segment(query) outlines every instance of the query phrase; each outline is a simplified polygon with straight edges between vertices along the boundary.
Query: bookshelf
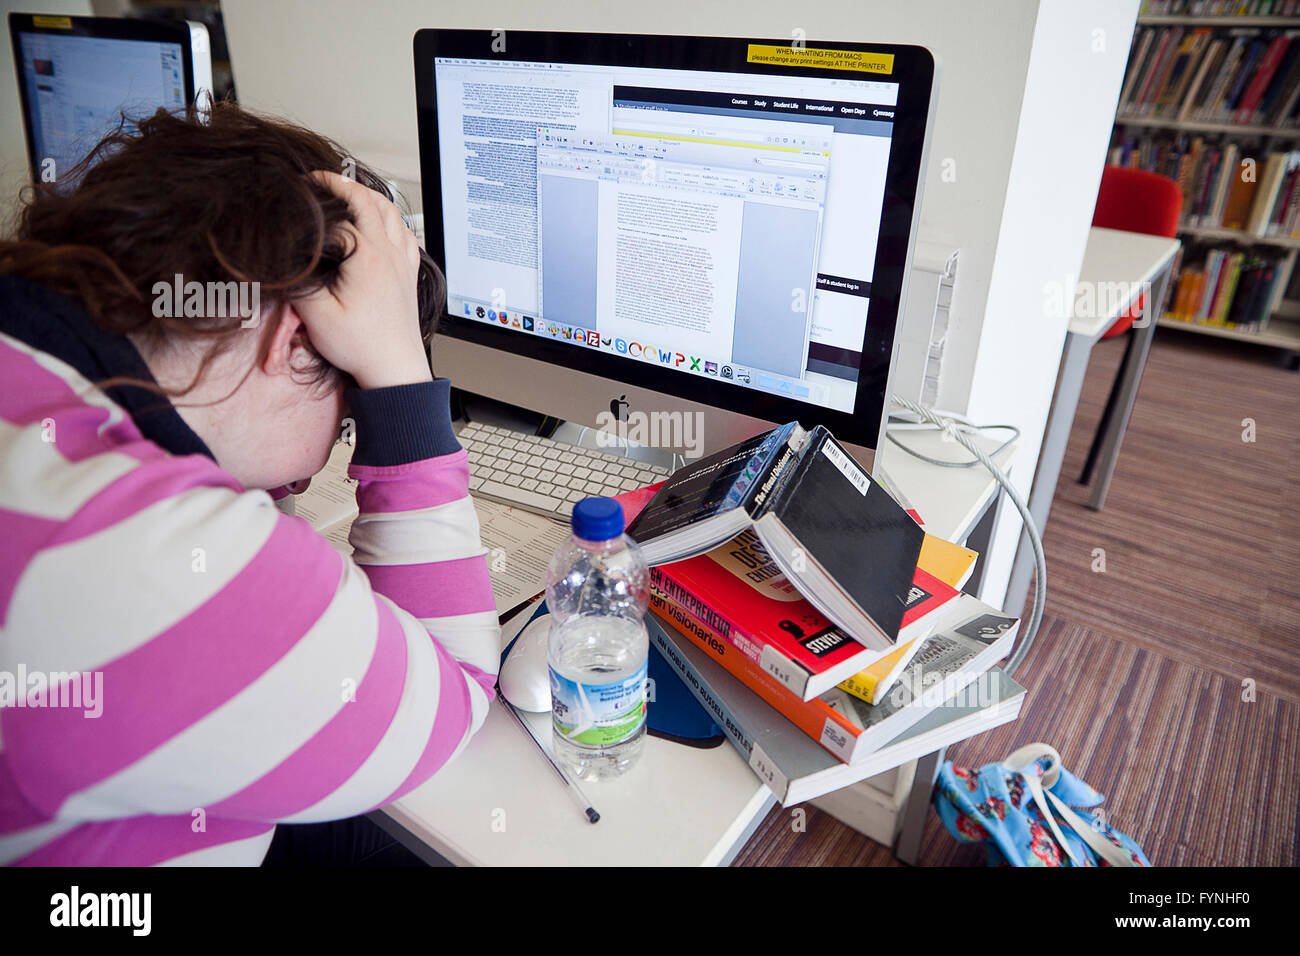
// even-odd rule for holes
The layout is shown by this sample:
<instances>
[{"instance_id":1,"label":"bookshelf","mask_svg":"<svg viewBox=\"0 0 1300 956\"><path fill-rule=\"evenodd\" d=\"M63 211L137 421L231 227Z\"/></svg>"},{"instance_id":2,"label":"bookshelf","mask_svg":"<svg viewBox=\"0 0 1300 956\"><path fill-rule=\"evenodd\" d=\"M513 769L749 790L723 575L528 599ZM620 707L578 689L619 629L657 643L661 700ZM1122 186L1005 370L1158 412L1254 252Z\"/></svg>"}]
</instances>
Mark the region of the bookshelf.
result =
<instances>
[{"instance_id":1,"label":"bookshelf","mask_svg":"<svg viewBox=\"0 0 1300 956\"><path fill-rule=\"evenodd\" d=\"M1175 178L1183 189L1185 200L1179 231L1186 247L1160 325L1300 352L1300 270L1294 269L1300 249L1300 0L1146 0L1139 11L1107 163L1145 169ZM1255 160L1250 172L1235 181L1246 160ZM1272 156L1275 170L1261 180ZM1184 279L1191 288L1180 298Z\"/></svg>"},{"instance_id":2,"label":"bookshelf","mask_svg":"<svg viewBox=\"0 0 1300 956\"><path fill-rule=\"evenodd\" d=\"M1230 241L1245 245L1267 245L1295 249L1300 248L1300 240L1288 237L1259 237L1249 235L1238 229L1215 227L1204 227L1184 225L1180 227L1180 233L1203 239Z\"/></svg>"},{"instance_id":3,"label":"bookshelf","mask_svg":"<svg viewBox=\"0 0 1300 956\"><path fill-rule=\"evenodd\" d=\"M1266 328L1260 331L1243 331L1205 323L1193 323L1186 320L1163 317L1156 322L1158 326L1177 329L1190 329L1206 335L1284 349L1288 351L1300 350L1300 342L1289 327L1294 323L1274 321Z\"/></svg>"},{"instance_id":4,"label":"bookshelf","mask_svg":"<svg viewBox=\"0 0 1300 956\"><path fill-rule=\"evenodd\" d=\"M1294 16L1260 16L1225 14L1216 15L1139 15L1139 23L1155 25L1203 25L1214 26L1226 24L1233 26L1252 27L1283 27L1294 26Z\"/></svg>"},{"instance_id":5,"label":"bookshelf","mask_svg":"<svg viewBox=\"0 0 1300 956\"><path fill-rule=\"evenodd\" d=\"M1278 136L1287 132L1270 126L1247 125L1163 119L1146 117L1129 116L1118 119L1122 125L1188 131L1220 133L1231 133L1239 135Z\"/></svg>"}]
</instances>

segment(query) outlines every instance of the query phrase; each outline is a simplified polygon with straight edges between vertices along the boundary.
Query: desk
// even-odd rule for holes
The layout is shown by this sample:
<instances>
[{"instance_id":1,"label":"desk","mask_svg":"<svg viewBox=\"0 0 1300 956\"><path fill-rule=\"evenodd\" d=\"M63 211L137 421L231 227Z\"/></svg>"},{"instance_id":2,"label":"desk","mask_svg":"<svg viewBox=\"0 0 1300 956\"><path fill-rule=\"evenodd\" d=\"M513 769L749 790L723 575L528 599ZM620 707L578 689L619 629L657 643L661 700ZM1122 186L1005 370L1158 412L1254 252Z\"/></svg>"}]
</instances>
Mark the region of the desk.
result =
<instances>
[{"instance_id":1,"label":"desk","mask_svg":"<svg viewBox=\"0 0 1300 956\"><path fill-rule=\"evenodd\" d=\"M1104 505L1156 326L1156 315L1164 300L1180 241L1175 239L1095 227L1091 230L1079 278L1079 289L1104 290L1118 288L1117 283L1127 283L1127 289L1151 289L1145 322L1133 324L1133 353L1120 385L1117 408L1103 437L1089 507L1099 511ZM1056 388L1028 504L1029 511L1040 533L1045 531L1092 347L1136 298L1118 301L1107 295L1108 308L1092 310L1092 315L1072 317L1068 328ZM1035 559L1027 538L1022 535L1010 578L1004 610L1016 614L1024 607L1033 573ZM1093 296L1094 302L1102 301L1099 293Z\"/></svg>"},{"instance_id":2,"label":"desk","mask_svg":"<svg viewBox=\"0 0 1300 956\"><path fill-rule=\"evenodd\" d=\"M705 751L648 736L640 764L624 777L583 787L602 817L595 826L583 819L550 768L497 700L493 702L485 723L459 756L424 785L373 815L376 822L427 861L463 865L728 865L774 804L775 797L757 778L729 742ZM927 531L954 540L964 540L995 498L996 482L981 469L945 469L921 462L885 442L880 457L889 475L925 519ZM931 457L963 460L965 450L935 433L906 433L902 440ZM546 740L549 715L524 715ZM1005 468L1016 450L1010 446L995 458ZM923 784L927 798L933 774Z\"/></svg>"}]
</instances>

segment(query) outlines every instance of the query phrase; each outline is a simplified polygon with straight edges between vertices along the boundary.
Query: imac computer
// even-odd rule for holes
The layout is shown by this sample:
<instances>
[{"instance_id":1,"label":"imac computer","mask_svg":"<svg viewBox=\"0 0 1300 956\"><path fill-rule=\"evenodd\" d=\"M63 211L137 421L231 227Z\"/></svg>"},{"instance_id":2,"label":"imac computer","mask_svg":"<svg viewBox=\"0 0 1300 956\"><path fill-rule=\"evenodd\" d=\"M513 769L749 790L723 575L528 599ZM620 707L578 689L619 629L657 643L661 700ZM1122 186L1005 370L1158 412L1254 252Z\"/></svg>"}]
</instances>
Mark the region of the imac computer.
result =
<instances>
[{"instance_id":1,"label":"imac computer","mask_svg":"<svg viewBox=\"0 0 1300 956\"><path fill-rule=\"evenodd\" d=\"M8 18L33 181L64 183L64 174L78 163L102 137L116 127L124 113L129 118L141 118L161 107L169 110L184 108L213 87L208 33L204 24L194 22L42 15L11 13Z\"/></svg>"},{"instance_id":2,"label":"imac computer","mask_svg":"<svg viewBox=\"0 0 1300 956\"><path fill-rule=\"evenodd\" d=\"M430 29L415 34L414 50L426 247L448 278L448 310L432 348L435 371L469 392L588 426L606 428L635 414L701 416L704 442L688 451L710 453L778 423L824 424L870 468L882 430L898 323L917 226L921 180L934 101L935 62L927 50L915 46L698 37Z\"/></svg>"}]
</instances>

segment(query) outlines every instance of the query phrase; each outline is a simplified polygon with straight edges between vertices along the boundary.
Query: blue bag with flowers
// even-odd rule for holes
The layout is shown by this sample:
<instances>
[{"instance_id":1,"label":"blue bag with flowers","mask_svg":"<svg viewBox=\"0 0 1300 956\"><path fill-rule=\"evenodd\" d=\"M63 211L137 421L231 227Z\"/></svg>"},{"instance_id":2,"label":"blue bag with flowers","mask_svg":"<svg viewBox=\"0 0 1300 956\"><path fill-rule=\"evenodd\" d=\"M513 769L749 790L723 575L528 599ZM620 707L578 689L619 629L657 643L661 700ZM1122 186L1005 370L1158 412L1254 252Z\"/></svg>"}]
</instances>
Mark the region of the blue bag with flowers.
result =
<instances>
[{"instance_id":1,"label":"blue bag with flowers","mask_svg":"<svg viewBox=\"0 0 1300 956\"><path fill-rule=\"evenodd\" d=\"M990 763L977 770L955 767L950 760L941 767L932 798L944 826L958 841L986 843L989 866L1151 866L1147 858L1131 838L1108 825L1100 806L1105 798L1062 766L1058 752L1046 744L1034 743L1018 750L1000 763Z\"/></svg>"}]
</instances>

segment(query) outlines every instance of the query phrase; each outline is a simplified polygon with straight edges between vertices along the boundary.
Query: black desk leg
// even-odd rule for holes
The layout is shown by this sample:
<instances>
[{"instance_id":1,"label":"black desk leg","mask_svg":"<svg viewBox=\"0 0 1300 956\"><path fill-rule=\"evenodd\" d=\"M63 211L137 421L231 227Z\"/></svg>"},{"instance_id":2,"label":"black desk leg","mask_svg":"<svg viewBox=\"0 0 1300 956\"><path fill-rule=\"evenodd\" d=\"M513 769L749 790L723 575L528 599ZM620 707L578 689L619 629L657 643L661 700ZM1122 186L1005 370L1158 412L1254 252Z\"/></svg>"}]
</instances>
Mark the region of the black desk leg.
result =
<instances>
[{"instance_id":1,"label":"black desk leg","mask_svg":"<svg viewBox=\"0 0 1300 956\"><path fill-rule=\"evenodd\" d=\"M1123 383L1127 376L1128 367L1132 359L1136 341L1136 333L1129 329L1124 353L1110 390L1102 416L1097 427L1082 471L1077 483L1085 485L1090 482L1100 453L1104 438L1110 427Z\"/></svg>"}]
</instances>

